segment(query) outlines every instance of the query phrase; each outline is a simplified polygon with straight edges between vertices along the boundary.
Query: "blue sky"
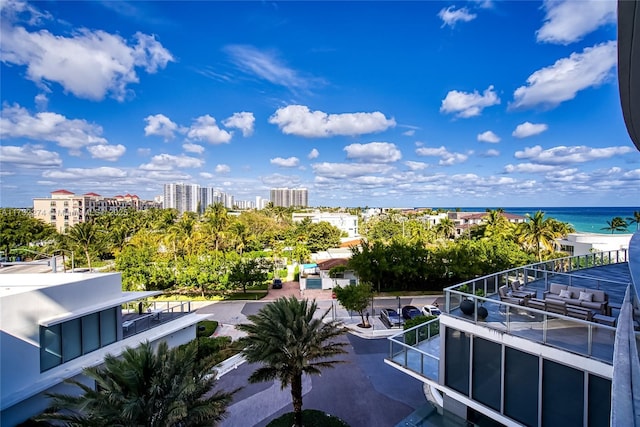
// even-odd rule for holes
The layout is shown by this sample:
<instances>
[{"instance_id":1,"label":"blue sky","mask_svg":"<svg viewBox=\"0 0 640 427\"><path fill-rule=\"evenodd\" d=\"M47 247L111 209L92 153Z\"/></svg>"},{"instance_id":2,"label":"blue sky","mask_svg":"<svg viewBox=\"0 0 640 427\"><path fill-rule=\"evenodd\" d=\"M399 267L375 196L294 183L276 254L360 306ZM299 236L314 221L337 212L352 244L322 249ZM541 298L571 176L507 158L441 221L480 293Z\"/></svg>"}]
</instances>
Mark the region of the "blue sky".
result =
<instances>
[{"instance_id":1,"label":"blue sky","mask_svg":"<svg viewBox=\"0 0 640 427\"><path fill-rule=\"evenodd\" d=\"M79 193L96 192L104 196L129 193L150 199L161 194L163 183L182 182L214 187L245 201L268 196L271 187L307 187L312 206L636 206L640 192L640 154L633 146L624 127L617 88L616 1L320 2L72 2L0 0L2 20L0 28L1 64L1 206L31 206L31 200L61 188Z\"/></svg>"}]
</instances>

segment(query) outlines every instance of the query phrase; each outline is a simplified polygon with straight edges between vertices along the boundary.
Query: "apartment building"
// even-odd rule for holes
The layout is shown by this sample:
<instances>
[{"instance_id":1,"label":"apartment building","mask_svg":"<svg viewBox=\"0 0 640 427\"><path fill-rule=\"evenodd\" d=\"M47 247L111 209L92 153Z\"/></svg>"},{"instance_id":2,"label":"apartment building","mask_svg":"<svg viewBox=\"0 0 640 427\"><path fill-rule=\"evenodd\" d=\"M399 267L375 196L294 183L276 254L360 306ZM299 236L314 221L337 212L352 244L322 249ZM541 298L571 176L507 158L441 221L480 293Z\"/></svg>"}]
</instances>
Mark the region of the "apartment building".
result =
<instances>
[{"instance_id":1,"label":"apartment building","mask_svg":"<svg viewBox=\"0 0 640 427\"><path fill-rule=\"evenodd\" d=\"M359 237L358 220L358 216L345 213L321 212L315 212L293 213L292 216L292 220L294 223L302 221L307 218L313 223L326 222L339 229L348 235L348 237Z\"/></svg>"},{"instance_id":2,"label":"apartment building","mask_svg":"<svg viewBox=\"0 0 640 427\"><path fill-rule=\"evenodd\" d=\"M104 197L94 192L78 195L63 188L52 192L50 198L33 198L33 213L34 217L54 226L61 233L78 223L84 222L90 213L116 212L129 209L142 210L161 207L157 202L140 199L137 195L128 194L111 197Z\"/></svg>"},{"instance_id":3,"label":"apartment building","mask_svg":"<svg viewBox=\"0 0 640 427\"><path fill-rule=\"evenodd\" d=\"M270 191L270 200L274 207L276 206L281 207L308 207L308 192L306 188L290 189L292 188L272 188Z\"/></svg>"},{"instance_id":4,"label":"apartment building","mask_svg":"<svg viewBox=\"0 0 640 427\"><path fill-rule=\"evenodd\" d=\"M128 347L135 347L145 341L156 343L164 340L171 346L187 343L196 337L196 323L207 317L193 312L188 302L147 302L146 299L162 292L123 292L120 273L15 274L0 274L0 372L0 426L14 426L40 413L47 408L49 400L45 393L68 393L72 391L63 381L72 378L91 386L82 374L83 368L100 365L107 354L119 355Z\"/></svg>"}]
</instances>

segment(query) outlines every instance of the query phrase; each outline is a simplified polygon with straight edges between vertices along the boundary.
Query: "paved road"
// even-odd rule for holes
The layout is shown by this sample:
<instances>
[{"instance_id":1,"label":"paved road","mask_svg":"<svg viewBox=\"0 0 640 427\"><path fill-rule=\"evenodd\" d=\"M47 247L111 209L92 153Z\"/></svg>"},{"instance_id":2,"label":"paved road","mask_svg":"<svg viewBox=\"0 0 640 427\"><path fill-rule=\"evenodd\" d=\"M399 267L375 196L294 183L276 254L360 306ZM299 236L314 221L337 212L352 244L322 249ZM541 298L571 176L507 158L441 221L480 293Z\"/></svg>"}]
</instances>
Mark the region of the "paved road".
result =
<instances>
[{"instance_id":1,"label":"paved road","mask_svg":"<svg viewBox=\"0 0 640 427\"><path fill-rule=\"evenodd\" d=\"M321 376L305 377L303 384L303 407L322 410L333 414L343 419L353 427L378 426L394 426L426 402L422 387L422 383L386 365L383 360L389 350L387 339L364 339L350 334L344 338L347 345L348 354L341 356L347 362L330 369L325 369ZM227 390L243 387L236 395L233 403L229 409L230 415L220 426L225 427L264 427L268 422L284 413L292 411L291 399L289 389L281 390L278 382L249 384L247 378L255 369L256 365L244 364L220 378L217 387Z\"/></svg>"}]
</instances>

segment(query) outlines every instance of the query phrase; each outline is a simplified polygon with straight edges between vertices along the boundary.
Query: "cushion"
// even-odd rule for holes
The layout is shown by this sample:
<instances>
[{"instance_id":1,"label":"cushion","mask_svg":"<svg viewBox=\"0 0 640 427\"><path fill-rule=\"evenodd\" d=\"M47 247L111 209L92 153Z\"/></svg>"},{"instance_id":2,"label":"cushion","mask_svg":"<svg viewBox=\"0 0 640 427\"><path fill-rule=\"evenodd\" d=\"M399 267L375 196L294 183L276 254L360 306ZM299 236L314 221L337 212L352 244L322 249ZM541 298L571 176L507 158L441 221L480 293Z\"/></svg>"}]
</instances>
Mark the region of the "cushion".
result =
<instances>
[{"instance_id":1,"label":"cushion","mask_svg":"<svg viewBox=\"0 0 640 427\"><path fill-rule=\"evenodd\" d=\"M572 298L572 292L567 290L561 290L559 294L560 297L563 298Z\"/></svg>"},{"instance_id":2,"label":"cushion","mask_svg":"<svg viewBox=\"0 0 640 427\"><path fill-rule=\"evenodd\" d=\"M522 284L521 285L520 281L516 280L511 285L512 289L517 291L518 290L521 288Z\"/></svg>"},{"instance_id":3,"label":"cushion","mask_svg":"<svg viewBox=\"0 0 640 427\"><path fill-rule=\"evenodd\" d=\"M593 293L585 292L580 292L579 299L581 301L593 302Z\"/></svg>"},{"instance_id":4,"label":"cushion","mask_svg":"<svg viewBox=\"0 0 640 427\"><path fill-rule=\"evenodd\" d=\"M592 290L589 292L593 293L593 301L602 302L606 301L607 300L605 292L600 290Z\"/></svg>"},{"instance_id":5,"label":"cushion","mask_svg":"<svg viewBox=\"0 0 640 427\"><path fill-rule=\"evenodd\" d=\"M554 294L560 294L561 289L562 290L566 290L567 289L567 285L557 284L558 283L554 283L550 284L550 292Z\"/></svg>"}]
</instances>

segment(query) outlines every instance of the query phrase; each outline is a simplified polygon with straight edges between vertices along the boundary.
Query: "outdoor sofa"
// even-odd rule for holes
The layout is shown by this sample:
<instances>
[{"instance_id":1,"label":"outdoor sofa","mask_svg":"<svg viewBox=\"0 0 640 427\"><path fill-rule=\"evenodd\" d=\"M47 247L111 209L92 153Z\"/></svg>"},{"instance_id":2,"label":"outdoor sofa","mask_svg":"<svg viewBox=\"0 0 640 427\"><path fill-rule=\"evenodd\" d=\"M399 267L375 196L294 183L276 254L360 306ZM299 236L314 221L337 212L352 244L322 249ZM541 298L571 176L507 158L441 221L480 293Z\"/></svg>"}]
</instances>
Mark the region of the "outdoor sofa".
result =
<instances>
[{"instance_id":1,"label":"outdoor sofa","mask_svg":"<svg viewBox=\"0 0 640 427\"><path fill-rule=\"evenodd\" d=\"M607 314L608 296L604 291L578 287L554 283L551 283L549 290L543 293L544 300L553 303L559 303L564 302L568 307L573 306L585 308L591 310L596 311L600 314Z\"/></svg>"}]
</instances>

